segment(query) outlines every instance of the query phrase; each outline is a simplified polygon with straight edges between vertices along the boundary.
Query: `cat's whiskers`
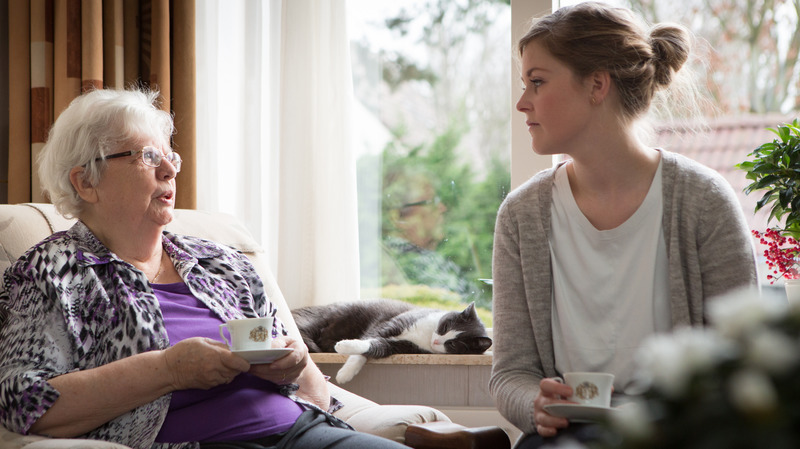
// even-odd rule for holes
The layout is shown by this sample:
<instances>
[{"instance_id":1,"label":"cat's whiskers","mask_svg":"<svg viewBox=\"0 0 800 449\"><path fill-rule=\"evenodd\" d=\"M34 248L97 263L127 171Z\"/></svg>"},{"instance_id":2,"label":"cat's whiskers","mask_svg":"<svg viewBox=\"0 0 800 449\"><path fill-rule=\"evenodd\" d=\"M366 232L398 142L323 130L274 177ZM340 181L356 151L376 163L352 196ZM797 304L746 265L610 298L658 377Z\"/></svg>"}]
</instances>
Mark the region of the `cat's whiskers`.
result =
<instances>
[{"instance_id":1,"label":"cat's whiskers","mask_svg":"<svg viewBox=\"0 0 800 449\"><path fill-rule=\"evenodd\" d=\"M440 319L444 316L446 312L433 313L426 316L417 321L399 335L390 339L395 340L406 340L411 342L421 348L434 352L445 352L442 350L433 349L432 340L427 337L435 333L437 329Z\"/></svg>"},{"instance_id":2,"label":"cat's whiskers","mask_svg":"<svg viewBox=\"0 0 800 449\"><path fill-rule=\"evenodd\" d=\"M461 331L451 330L443 335L439 335L438 333L434 332L433 337L431 343L431 347L433 348L433 352L443 353L447 352L445 348L444 343L448 341L456 338L464 332Z\"/></svg>"}]
</instances>

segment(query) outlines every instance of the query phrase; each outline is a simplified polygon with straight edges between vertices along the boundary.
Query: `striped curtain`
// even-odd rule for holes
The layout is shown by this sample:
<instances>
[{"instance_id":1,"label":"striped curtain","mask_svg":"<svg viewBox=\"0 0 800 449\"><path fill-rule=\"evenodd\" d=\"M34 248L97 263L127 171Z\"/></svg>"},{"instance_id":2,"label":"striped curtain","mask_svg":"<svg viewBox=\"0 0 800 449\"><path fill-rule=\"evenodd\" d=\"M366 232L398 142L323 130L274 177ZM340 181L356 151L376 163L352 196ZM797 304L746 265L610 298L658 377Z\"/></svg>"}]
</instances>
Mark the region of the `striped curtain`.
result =
<instances>
[{"instance_id":1,"label":"striped curtain","mask_svg":"<svg viewBox=\"0 0 800 449\"><path fill-rule=\"evenodd\" d=\"M9 37L8 48L8 140L6 149L8 164L6 199L6 203L45 202L37 176L36 160L53 122L72 99L89 88L122 88L137 85L145 85L160 91L162 108L173 113L177 130L172 147L180 153L184 161L178 180L177 208L196 208L195 55L195 0L9 0L7 4Z\"/></svg>"}]
</instances>

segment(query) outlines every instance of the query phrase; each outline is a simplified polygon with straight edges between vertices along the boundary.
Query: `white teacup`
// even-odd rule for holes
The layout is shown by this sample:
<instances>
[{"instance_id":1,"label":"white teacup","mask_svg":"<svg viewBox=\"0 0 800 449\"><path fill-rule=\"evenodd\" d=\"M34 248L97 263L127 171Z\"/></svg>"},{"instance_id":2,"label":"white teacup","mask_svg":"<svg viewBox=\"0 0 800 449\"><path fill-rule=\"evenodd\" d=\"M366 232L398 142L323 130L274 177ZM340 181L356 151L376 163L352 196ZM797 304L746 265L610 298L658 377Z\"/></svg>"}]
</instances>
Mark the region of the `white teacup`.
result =
<instances>
[{"instance_id":1,"label":"white teacup","mask_svg":"<svg viewBox=\"0 0 800 449\"><path fill-rule=\"evenodd\" d=\"M568 400L585 405L604 407L610 407L614 375L609 373L587 372L571 372L564 374L565 383L573 388L573 395Z\"/></svg>"},{"instance_id":2,"label":"white teacup","mask_svg":"<svg viewBox=\"0 0 800 449\"><path fill-rule=\"evenodd\" d=\"M231 320L219 326L219 331L222 338L232 351L264 350L271 348L272 338L273 317L263 317L261 318L248 318ZM230 342L226 337L223 329L227 329L231 337Z\"/></svg>"}]
</instances>

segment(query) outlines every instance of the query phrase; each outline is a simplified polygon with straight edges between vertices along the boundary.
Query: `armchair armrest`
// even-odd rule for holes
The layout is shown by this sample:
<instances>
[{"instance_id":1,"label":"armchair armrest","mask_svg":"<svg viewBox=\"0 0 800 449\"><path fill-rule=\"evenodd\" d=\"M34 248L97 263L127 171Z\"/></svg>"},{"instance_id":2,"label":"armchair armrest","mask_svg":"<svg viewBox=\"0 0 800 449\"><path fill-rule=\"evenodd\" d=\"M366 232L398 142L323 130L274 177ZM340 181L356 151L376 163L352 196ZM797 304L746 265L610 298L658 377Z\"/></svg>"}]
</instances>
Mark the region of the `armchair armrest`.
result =
<instances>
[{"instance_id":1,"label":"armchair armrest","mask_svg":"<svg viewBox=\"0 0 800 449\"><path fill-rule=\"evenodd\" d=\"M408 425L405 435L405 445L415 449L507 449L511 447L508 435L498 426L479 427L471 428L450 422L432 422Z\"/></svg>"},{"instance_id":2,"label":"armchair armrest","mask_svg":"<svg viewBox=\"0 0 800 449\"><path fill-rule=\"evenodd\" d=\"M66 439L50 438L42 436L26 435L21 435L10 431L0 425L0 448L5 449L129 449L127 446L99 440L75 439Z\"/></svg>"},{"instance_id":3,"label":"armchair armrest","mask_svg":"<svg viewBox=\"0 0 800 449\"><path fill-rule=\"evenodd\" d=\"M434 422L450 422L449 418L437 409L428 406L406 405L382 405L348 391L332 383L329 383L330 394L345 405L333 415L352 426L355 430L387 438L400 443L404 443L406 435L406 430L410 425Z\"/></svg>"}]
</instances>

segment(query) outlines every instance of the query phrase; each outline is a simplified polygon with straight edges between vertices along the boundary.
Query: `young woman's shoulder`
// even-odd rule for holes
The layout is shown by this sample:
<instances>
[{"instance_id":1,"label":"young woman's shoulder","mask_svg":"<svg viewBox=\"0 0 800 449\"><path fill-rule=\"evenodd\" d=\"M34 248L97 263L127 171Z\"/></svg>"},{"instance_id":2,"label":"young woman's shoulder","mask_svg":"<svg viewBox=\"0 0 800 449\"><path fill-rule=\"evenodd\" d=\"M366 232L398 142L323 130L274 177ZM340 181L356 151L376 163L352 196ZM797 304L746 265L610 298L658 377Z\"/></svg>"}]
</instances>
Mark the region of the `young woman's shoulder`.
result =
<instances>
[{"instance_id":1,"label":"young woman's shoulder","mask_svg":"<svg viewBox=\"0 0 800 449\"><path fill-rule=\"evenodd\" d=\"M677 153L662 150L662 157L664 162L663 171L665 181L670 182L687 184L702 187L716 186L720 187L731 188L730 184L720 173L715 170L692 159Z\"/></svg>"},{"instance_id":2,"label":"young woman's shoulder","mask_svg":"<svg viewBox=\"0 0 800 449\"><path fill-rule=\"evenodd\" d=\"M679 154L662 151L664 164L662 176L665 195L673 197L673 205L688 209L697 208L702 210L729 209L741 209L735 192L729 181L718 172L698 162Z\"/></svg>"},{"instance_id":3,"label":"young woman's shoulder","mask_svg":"<svg viewBox=\"0 0 800 449\"><path fill-rule=\"evenodd\" d=\"M556 166L540 171L522 184L510 192L505 199L501 208L514 208L522 206L528 207L539 202L543 194L547 197L550 196L555 178Z\"/></svg>"}]
</instances>

